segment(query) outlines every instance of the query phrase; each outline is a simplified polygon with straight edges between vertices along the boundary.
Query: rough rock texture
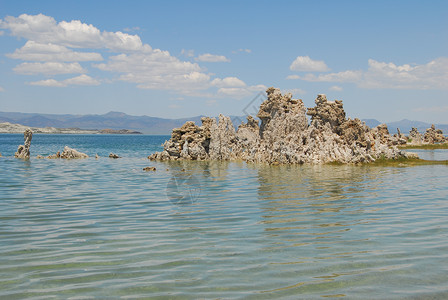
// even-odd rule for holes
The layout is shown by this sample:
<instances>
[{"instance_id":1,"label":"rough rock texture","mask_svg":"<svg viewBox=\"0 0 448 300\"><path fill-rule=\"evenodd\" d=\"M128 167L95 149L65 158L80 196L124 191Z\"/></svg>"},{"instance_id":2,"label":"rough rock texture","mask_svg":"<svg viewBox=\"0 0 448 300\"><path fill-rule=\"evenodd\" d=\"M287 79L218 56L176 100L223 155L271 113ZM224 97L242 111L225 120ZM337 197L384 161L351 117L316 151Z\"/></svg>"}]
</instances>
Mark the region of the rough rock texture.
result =
<instances>
[{"instance_id":1,"label":"rough rock texture","mask_svg":"<svg viewBox=\"0 0 448 300\"><path fill-rule=\"evenodd\" d=\"M118 155L113 153L110 153L109 156L109 158L111 158L115 159L122 158Z\"/></svg>"},{"instance_id":2,"label":"rough rock texture","mask_svg":"<svg viewBox=\"0 0 448 300\"><path fill-rule=\"evenodd\" d=\"M425 134L424 135L423 142L428 144L432 144L443 143L448 141L446 137L443 134L442 130L438 129L436 129L434 124L432 124L432 126L426 130Z\"/></svg>"},{"instance_id":3,"label":"rough rock texture","mask_svg":"<svg viewBox=\"0 0 448 300\"><path fill-rule=\"evenodd\" d=\"M350 163L371 162L378 158L386 158L393 159L407 156L404 152L399 151L393 144L397 144L390 135L385 125L381 125L372 130L358 119L346 119L346 115L341 101L328 101L325 95L318 95L315 101L316 106L307 110L301 100L292 98L291 94L282 95L280 90L271 87L266 91L268 98L261 105L257 116L261 121L260 123L251 116L247 117L247 122L240 125L236 131L229 117L220 115L218 122L211 118L202 118L202 126L198 126L191 122L187 122L181 127L173 130L171 138L165 142L163 151L149 156L150 159L167 160L185 159L194 160L243 160L251 162L265 162L273 164L302 163L324 163L335 162ZM307 115L312 118L309 125Z\"/></svg>"},{"instance_id":4,"label":"rough rock texture","mask_svg":"<svg viewBox=\"0 0 448 300\"><path fill-rule=\"evenodd\" d=\"M63 151L60 156L60 158L65 159L73 159L88 158L88 155L84 153L78 152L77 150L70 148L67 146L65 146Z\"/></svg>"},{"instance_id":5,"label":"rough rock texture","mask_svg":"<svg viewBox=\"0 0 448 300\"><path fill-rule=\"evenodd\" d=\"M24 135L24 145L19 145L17 152L15 153L15 157L19 158L28 159L30 158L30 148L32 137L33 132L29 128L25 130Z\"/></svg>"},{"instance_id":6,"label":"rough rock texture","mask_svg":"<svg viewBox=\"0 0 448 300\"><path fill-rule=\"evenodd\" d=\"M413 127L410 131L408 138L408 144L413 145L421 145L423 142L423 136L418 132L417 128Z\"/></svg>"},{"instance_id":7,"label":"rough rock texture","mask_svg":"<svg viewBox=\"0 0 448 300\"><path fill-rule=\"evenodd\" d=\"M50 159L56 159L61 158L61 155L59 150L56 154L51 155L46 158Z\"/></svg>"},{"instance_id":8,"label":"rough rock texture","mask_svg":"<svg viewBox=\"0 0 448 300\"><path fill-rule=\"evenodd\" d=\"M156 171L156 168L154 167L146 167L142 169L147 172L152 171Z\"/></svg>"}]
</instances>

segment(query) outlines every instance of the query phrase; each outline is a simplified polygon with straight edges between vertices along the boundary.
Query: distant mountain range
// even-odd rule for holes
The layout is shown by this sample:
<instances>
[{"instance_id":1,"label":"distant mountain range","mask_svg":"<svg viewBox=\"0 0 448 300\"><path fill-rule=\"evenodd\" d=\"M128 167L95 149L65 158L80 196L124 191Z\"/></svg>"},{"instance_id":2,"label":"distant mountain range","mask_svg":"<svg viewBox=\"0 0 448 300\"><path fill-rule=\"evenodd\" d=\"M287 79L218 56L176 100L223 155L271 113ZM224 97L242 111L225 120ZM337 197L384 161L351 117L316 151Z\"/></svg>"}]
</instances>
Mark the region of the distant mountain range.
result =
<instances>
[{"instance_id":1,"label":"distant mountain range","mask_svg":"<svg viewBox=\"0 0 448 300\"><path fill-rule=\"evenodd\" d=\"M173 128L180 127L187 121L193 121L200 126L201 123L200 119L204 116L197 116L189 118L173 119L169 119L146 116L134 116L119 112L111 112L100 115L82 115L60 114L19 113L15 112L0 112L0 122L6 122L20 124L32 127L80 128L81 129L111 129L118 130L125 129L139 131L148 134L170 134ZM396 133L397 128L400 128L401 132L405 134L409 133L412 127L416 127L421 132L423 132L432 125L424 122L414 121L405 119L400 121L387 123L390 133ZM363 121L371 128L375 127L381 123L377 120L373 119L364 119ZM243 116L230 116L236 126L247 119ZM448 124L435 124L437 129L442 129L444 133L448 133Z\"/></svg>"}]
</instances>

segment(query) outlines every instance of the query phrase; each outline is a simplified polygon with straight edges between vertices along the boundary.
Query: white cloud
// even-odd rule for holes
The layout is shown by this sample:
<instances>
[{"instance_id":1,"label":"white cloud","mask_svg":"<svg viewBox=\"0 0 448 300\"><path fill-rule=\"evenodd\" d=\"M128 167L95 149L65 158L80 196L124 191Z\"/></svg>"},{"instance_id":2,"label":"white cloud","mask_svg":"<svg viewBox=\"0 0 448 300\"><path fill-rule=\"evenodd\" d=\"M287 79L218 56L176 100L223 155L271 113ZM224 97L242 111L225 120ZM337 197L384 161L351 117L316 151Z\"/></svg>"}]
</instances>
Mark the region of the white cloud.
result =
<instances>
[{"instance_id":1,"label":"white cloud","mask_svg":"<svg viewBox=\"0 0 448 300\"><path fill-rule=\"evenodd\" d=\"M401 65L397 65L393 63L378 62L370 58L368 62L369 68L365 73L364 78L359 84L360 87L367 88L380 88L403 89L448 89L448 58L442 57L425 64L412 66L408 64Z\"/></svg>"},{"instance_id":2,"label":"white cloud","mask_svg":"<svg viewBox=\"0 0 448 300\"><path fill-rule=\"evenodd\" d=\"M245 49L241 48L235 51L232 51L232 53L237 54L235 53L242 52L246 53L250 53L253 51L250 49Z\"/></svg>"},{"instance_id":3,"label":"white cloud","mask_svg":"<svg viewBox=\"0 0 448 300\"><path fill-rule=\"evenodd\" d=\"M297 76L293 79L300 79L305 81L314 82L357 82L361 79L363 75L361 71L355 71L347 70L349 71L345 71L336 73L321 74L317 75L309 73L303 76Z\"/></svg>"},{"instance_id":4,"label":"white cloud","mask_svg":"<svg viewBox=\"0 0 448 300\"><path fill-rule=\"evenodd\" d=\"M46 80L42 80L34 82L31 82L28 84L33 85L40 86L57 87L62 87L66 86L65 84L54 79L48 79Z\"/></svg>"},{"instance_id":5,"label":"white cloud","mask_svg":"<svg viewBox=\"0 0 448 300\"><path fill-rule=\"evenodd\" d=\"M311 73L305 74L304 76L294 75L287 76L287 79L298 79L313 82L343 82L356 83L360 88L377 89L442 89L448 89L448 58L444 57L440 57L425 64L418 65L418 64L411 65L409 64L397 65L391 62L389 63L381 62L371 59L368 60L368 70L348 70L335 73L329 73L316 75Z\"/></svg>"},{"instance_id":6,"label":"white cloud","mask_svg":"<svg viewBox=\"0 0 448 300\"><path fill-rule=\"evenodd\" d=\"M67 80L58 81L54 79L50 79L33 82L28 83L31 85L41 86L54 87L65 87L71 85L99 85L100 83L99 81L85 74L72 78L66 79Z\"/></svg>"},{"instance_id":7,"label":"white cloud","mask_svg":"<svg viewBox=\"0 0 448 300\"><path fill-rule=\"evenodd\" d=\"M143 45L139 36L126 34L119 31L115 32L102 31L90 24L85 24L78 20L73 20L69 22L63 21L57 23L54 18L42 14L36 15L31 15L23 14L18 17L7 16L1 24L1 28L11 30L11 35L28 39L43 44L51 43L74 48L97 48L95 49L105 48L117 51L132 51L143 50L150 51L149 45Z\"/></svg>"},{"instance_id":8,"label":"white cloud","mask_svg":"<svg viewBox=\"0 0 448 300\"><path fill-rule=\"evenodd\" d=\"M30 61L66 61L64 62L73 61L102 61L103 57L99 53L87 52L76 52L68 49L67 47L50 43L46 44L42 44L32 41L27 41L25 45L21 49L16 49L14 53L5 55L14 59L18 59Z\"/></svg>"},{"instance_id":9,"label":"white cloud","mask_svg":"<svg viewBox=\"0 0 448 300\"><path fill-rule=\"evenodd\" d=\"M207 73L204 69L199 66L198 62L229 62L228 57L206 53L198 56L195 62L185 61L173 56L169 52L158 49L153 49L149 44L143 44L138 35L132 35L118 31L114 32L102 31L94 26L77 20L57 22L54 18L42 14L36 15L23 14L18 17L6 17L0 21L0 28L8 30L12 36L27 39L25 45L7 56L13 59L18 59L26 61L14 67L15 73L33 75L39 74L44 75L83 74L73 78L62 80L55 78L36 81L29 83L33 85L63 87L73 85L96 85L109 80L104 78L99 81L88 76L87 68L94 67L102 71L113 73L115 79L109 81L120 80L135 83L138 88L147 89L167 90L186 95L205 96L209 97L235 95L239 97L248 95L256 90L266 89L266 86L248 86L241 80L235 77L217 78L213 79L214 74ZM181 55L188 57L194 57L194 50L182 50ZM90 65L85 64L82 66L78 63L87 61L102 62ZM251 49L239 49L240 52L250 53ZM96 53L93 49L98 49Z\"/></svg>"},{"instance_id":10,"label":"white cloud","mask_svg":"<svg viewBox=\"0 0 448 300\"><path fill-rule=\"evenodd\" d=\"M82 75L72 78L64 80L63 82L67 85L99 85L100 83L99 81L85 74L82 74Z\"/></svg>"},{"instance_id":11,"label":"white cloud","mask_svg":"<svg viewBox=\"0 0 448 300\"><path fill-rule=\"evenodd\" d=\"M263 85L253 85L255 86L237 87L223 87L218 89L218 95L225 96L230 96L238 99L246 97L252 95L257 92L264 91L268 88L267 87Z\"/></svg>"},{"instance_id":12,"label":"white cloud","mask_svg":"<svg viewBox=\"0 0 448 300\"><path fill-rule=\"evenodd\" d=\"M194 55L194 50L190 50L182 49L181 51L181 55L188 57L194 57L195 53Z\"/></svg>"},{"instance_id":13,"label":"white cloud","mask_svg":"<svg viewBox=\"0 0 448 300\"><path fill-rule=\"evenodd\" d=\"M343 91L343 88L339 86L335 85L329 88L331 91L336 91L338 92Z\"/></svg>"},{"instance_id":14,"label":"white cloud","mask_svg":"<svg viewBox=\"0 0 448 300\"><path fill-rule=\"evenodd\" d=\"M168 51L163 51L156 49L148 53L130 54L122 54L110 57L109 62L93 65L101 70L106 71L122 73L120 80L137 83L139 88L181 91L190 91L200 89L207 89L210 85L210 75L201 72L201 68L195 63L182 61L177 58L170 55Z\"/></svg>"},{"instance_id":15,"label":"white cloud","mask_svg":"<svg viewBox=\"0 0 448 300\"><path fill-rule=\"evenodd\" d=\"M138 31L142 29L141 28L137 26L130 28L128 27L124 28L123 31L128 32L134 31Z\"/></svg>"},{"instance_id":16,"label":"white cloud","mask_svg":"<svg viewBox=\"0 0 448 300\"><path fill-rule=\"evenodd\" d=\"M324 72L329 71L329 69L325 63L324 61L319 61L313 60L308 56L298 56L292 63L290 66L290 70L294 71L315 72Z\"/></svg>"},{"instance_id":17,"label":"white cloud","mask_svg":"<svg viewBox=\"0 0 448 300\"><path fill-rule=\"evenodd\" d=\"M242 87L246 86L246 83L243 81L235 77L227 77L223 79L218 78L214 79L211 83L211 85L221 88L224 87Z\"/></svg>"},{"instance_id":18,"label":"white cloud","mask_svg":"<svg viewBox=\"0 0 448 300\"><path fill-rule=\"evenodd\" d=\"M20 64L13 69L16 73L21 74L30 75L41 74L50 75L63 74L80 73L84 73L87 71L78 63L66 63L56 62L34 63L30 63L26 62L21 64Z\"/></svg>"},{"instance_id":19,"label":"white cloud","mask_svg":"<svg viewBox=\"0 0 448 300\"><path fill-rule=\"evenodd\" d=\"M290 93L294 95L301 95L306 94L306 91L302 89L298 88L293 88L295 89L289 89L285 90L286 93Z\"/></svg>"},{"instance_id":20,"label":"white cloud","mask_svg":"<svg viewBox=\"0 0 448 300\"><path fill-rule=\"evenodd\" d=\"M224 56L220 55L215 55L207 53L206 54L202 54L195 58L196 61L205 62L230 62L230 60Z\"/></svg>"}]
</instances>

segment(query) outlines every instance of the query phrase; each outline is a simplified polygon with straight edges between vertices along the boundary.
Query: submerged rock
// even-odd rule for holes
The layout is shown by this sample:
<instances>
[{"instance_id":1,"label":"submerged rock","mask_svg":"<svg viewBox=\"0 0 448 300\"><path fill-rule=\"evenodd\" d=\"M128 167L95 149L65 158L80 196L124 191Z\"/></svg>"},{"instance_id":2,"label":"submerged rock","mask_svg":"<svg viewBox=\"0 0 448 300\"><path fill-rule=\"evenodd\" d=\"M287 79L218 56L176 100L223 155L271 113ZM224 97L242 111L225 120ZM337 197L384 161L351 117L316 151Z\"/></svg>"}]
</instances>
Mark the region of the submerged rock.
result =
<instances>
[{"instance_id":1,"label":"submerged rock","mask_svg":"<svg viewBox=\"0 0 448 300\"><path fill-rule=\"evenodd\" d=\"M60 156L60 158L65 159L77 159L88 158L88 155L80 152L67 146L65 146L63 151Z\"/></svg>"},{"instance_id":2,"label":"submerged rock","mask_svg":"<svg viewBox=\"0 0 448 300\"><path fill-rule=\"evenodd\" d=\"M156 171L156 168L154 167L146 167L142 169L147 172L150 171Z\"/></svg>"},{"instance_id":3,"label":"submerged rock","mask_svg":"<svg viewBox=\"0 0 448 300\"><path fill-rule=\"evenodd\" d=\"M61 155L59 150L56 154L51 155L46 158L50 159L57 159L61 158Z\"/></svg>"},{"instance_id":4,"label":"submerged rock","mask_svg":"<svg viewBox=\"0 0 448 300\"><path fill-rule=\"evenodd\" d=\"M250 162L264 162L272 164L307 163L322 163L337 162L348 163L371 162L378 158L395 159L406 155L392 145L396 144L384 124L372 129L358 119L347 119L342 102L338 100L328 101L325 95L318 95L315 101L316 106L307 110L301 99L293 99L290 93L282 95L280 90L271 87L266 91L267 99L261 105L257 115L261 122L248 115L247 122L242 124L235 130L229 117L220 115L218 122L213 118L202 118L202 125L198 126L193 122L187 122L180 128L173 129L171 138L163 144L164 151L152 154L147 158L159 160L175 160L179 159L198 160L244 160ZM307 115L311 117L312 122L308 123Z\"/></svg>"},{"instance_id":5,"label":"submerged rock","mask_svg":"<svg viewBox=\"0 0 448 300\"><path fill-rule=\"evenodd\" d=\"M115 159L122 158L116 154L112 153L109 154L109 158L111 158ZM98 158L97 156L96 158Z\"/></svg>"},{"instance_id":6,"label":"submerged rock","mask_svg":"<svg viewBox=\"0 0 448 300\"><path fill-rule=\"evenodd\" d=\"M24 145L19 145L17 152L15 153L15 157L19 158L28 159L30 158L30 147L33 133L30 128L29 128L25 130L24 135Z\"/></svg>"}]
</instances>

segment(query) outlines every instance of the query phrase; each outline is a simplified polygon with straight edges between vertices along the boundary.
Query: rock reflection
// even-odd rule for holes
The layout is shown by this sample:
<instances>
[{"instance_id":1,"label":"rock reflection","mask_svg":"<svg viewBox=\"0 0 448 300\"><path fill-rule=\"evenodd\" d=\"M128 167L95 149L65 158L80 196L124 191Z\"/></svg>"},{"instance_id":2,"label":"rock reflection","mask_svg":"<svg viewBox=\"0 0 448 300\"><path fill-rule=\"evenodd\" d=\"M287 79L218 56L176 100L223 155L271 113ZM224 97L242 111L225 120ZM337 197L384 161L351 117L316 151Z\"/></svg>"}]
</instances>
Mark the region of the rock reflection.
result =
<instances>
[{"instance_id":1,"label":"rock reflection","mask_svg":"<svg viewBox=\"0 0 448 300\"><path fill-rule=\"evenodd\" d=\"M365 211L371 210L369 199L377 198L377 192L381 186L384 169L372 167L354 166L347 165L341 166L320 165L318 166L270 166L258 167L258 177L260 185L258 189L260 204L263 213L261 222L265 227L265 231L268 235L271 249L279 249L291 247L305 246L313 251L308 255L311 260L337 256L337 253L346 253L351 252L346 249L340 248L367 238L355 232L351 232L356 226L367 224L373 220L366 219ZM363 251L356 246L353 252ZM334 251L328 249L335 247Z\"/></svg>"}]
</instances>

